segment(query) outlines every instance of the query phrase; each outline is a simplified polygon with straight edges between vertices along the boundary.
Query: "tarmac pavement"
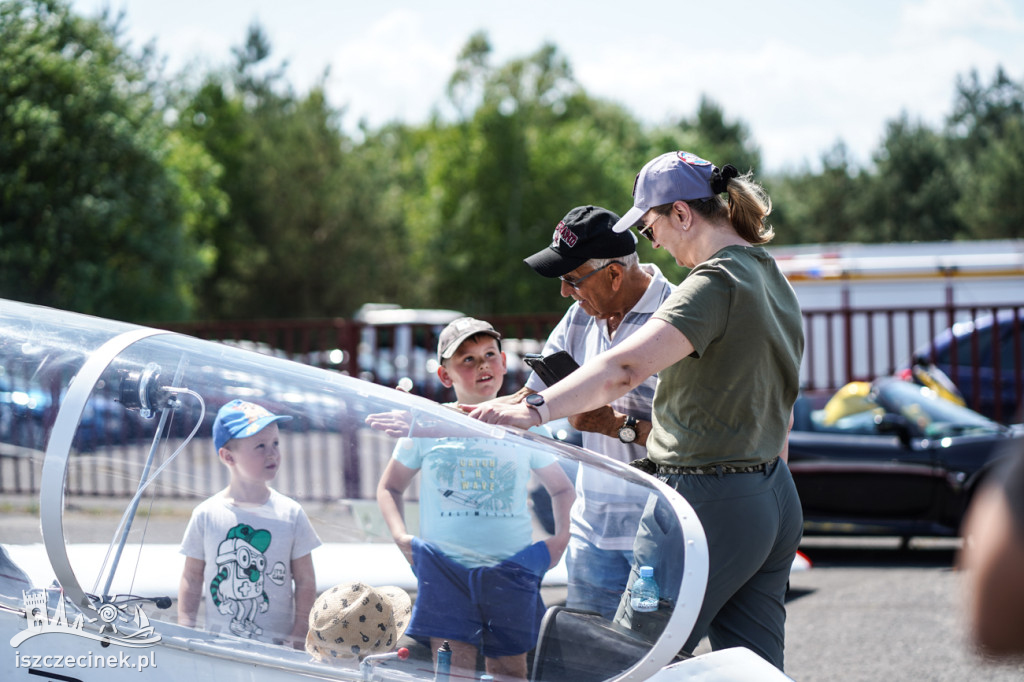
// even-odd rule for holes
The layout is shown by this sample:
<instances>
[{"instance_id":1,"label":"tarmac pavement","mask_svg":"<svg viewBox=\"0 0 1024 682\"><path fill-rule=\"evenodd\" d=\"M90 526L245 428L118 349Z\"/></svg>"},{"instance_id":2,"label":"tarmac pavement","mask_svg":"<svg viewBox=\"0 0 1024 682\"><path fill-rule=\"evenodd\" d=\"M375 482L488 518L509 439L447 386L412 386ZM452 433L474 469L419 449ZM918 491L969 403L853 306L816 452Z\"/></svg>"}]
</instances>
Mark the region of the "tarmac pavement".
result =
<instances>
[{"instance_id":1,"label":"tarmac pavement","mask_svg":"<svg viewBox=\"0 0 1024 682\"><path fill-rule=\"evenodd\" d=\"M896 538L866 539L806 538L801 548L814 562L812 570L793 574L787 608L786 673L799 682L852 682L885 680L976 681L1010 682L1024 680L1024 661L1012 664L988 662L976 654L968 645L963 605L962 574L954 568L958 540L916 539L904 550Z\"/></svg>"}]
</instances>

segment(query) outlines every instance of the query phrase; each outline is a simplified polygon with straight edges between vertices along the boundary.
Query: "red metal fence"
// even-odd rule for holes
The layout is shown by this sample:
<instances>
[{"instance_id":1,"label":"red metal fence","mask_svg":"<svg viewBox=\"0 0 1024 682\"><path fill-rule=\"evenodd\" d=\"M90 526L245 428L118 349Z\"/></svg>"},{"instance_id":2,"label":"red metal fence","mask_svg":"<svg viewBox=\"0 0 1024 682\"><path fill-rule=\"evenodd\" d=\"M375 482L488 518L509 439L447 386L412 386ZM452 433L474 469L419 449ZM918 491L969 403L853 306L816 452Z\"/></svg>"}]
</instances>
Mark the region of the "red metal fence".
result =
<instances>
[{"instance_id":1,"label":"red metal fence","mask_svg":"<svg viewBox=\"0 0 1024 682\"><path fill-rule=\"evenodd\" d=\"M803 390L823 399L848 382L893 374L908 367L915 353L920 352L930 359L950 361L942 369L960 384L969 405L1006 424L1015 419L1013 405L1021 405L1024 392L1024 334L1021 330L1024 304L1009 306L953 306L881 309L851 308L803 311L806 343L801 378ZM232 321L163 325L167 330L238 345L392 386L403 376L413 380L413 391L437 401L454 399L436 378L436 346L440 325L372 325L341 319ZM0 453L0 493L37 493L40 454L37 434L28 431L39 425L27 419L9 424L12 437ZM493 316L488 318L503 335L503 347L510 356L510 371L505 384L506 392L520 388L528 371L520 359L522 352L537 352L560 318L560 314ZM75 493L91 495L117 495L123 492L101 489L92 484L87 470L68 478ZM295 489L287 492L302 499L328 497L338 491L315 493L300 483L312 477L312 468L294 474ZM964 334L945 344L939 336L953 325ZM369 481L375 473L353 470L352 476ZM124 449L111 448L110 458L131 456ZM999 322L987 326L973 323L989 317ZM283 485L291 485L291 476L285 473ZM322 445L309 451L330 449Z\"/></svg>"},{"instance_id":2,"label":"red metal fence","mask_svg":"<svg viewBox=\"0 0 1024 682\"><path fill-rule=\"evenodd\" d=\"M409 377L413 382L412 392L437 400L447 400L455 398L436 380L436 359L437 338L444 325L408 324L368 324L340 318L295 320L251 320L165 324L161 328L205 339L219 341L337 371L386 385L394 385L401 377ZM487 318L503 336L503 348L510 356L510 371L505 384L505 390L518 389L526 379L526 368L519 360L523 352L539 352L544 340L559 321L561 313L531 315L495 315Z\"/></svg>"},{"instance_id":3,"label":"red metal fence","mask_svg":"<svg viewBox=\"0 0 1024 682\"><path fill-rule=\"evenodd\" d=\"M969 406L999 421L1008 422L1019 416L1014 414L1021 404L1024 391L1024 334L1021 330L1024 306L948 306L937 307L818 310L804 310L806 347L802 373L804 391L829 394L850 381L865 381L881 376L894 374L908 367L915 355L934 362L960 387ZM950 327L960 332L943 339L941 334ZM994 323L985 325L990 318Z\"/></svg>"},{"instance_id":4,"label":"red metal fence","mask_svg":"<svg viewBox=\"0 0 1024 682\"><path fill-rule=\"evenodd\" d=\"M863 381L898 372L909 365L916 352L923 350L932 359L939 349L932 344L944 329L988 316L1003 315L998 324L952 342L951 366L944 369L953 379L973 380L965 396L968 404L1006 423L1014 417L1007 405L1021 405L1024 385L1021 321L1024 316L1024 304L1013 306L950 305L935 307L893 308L847 308L803 311L806 345L800 381L805 391L827 395L851 381ZM413 379L413 391L439 401L452 398L434 378L433 360L440 327L425 325L370 325L338 319L226 321L163 325L167 329L207 339L246 344L255 349L390 385L405 375ZM518 359L522 352L536 351L560 318L558 313L541 315L498 315L487 318L505 337L504 349L510 353L510 371L505 390L518 388L525 379L526 369ZM403 339L404 349L395 350L396 340ZM990 403L984 392L995 391Z\"/></svg>"}]
</instances>

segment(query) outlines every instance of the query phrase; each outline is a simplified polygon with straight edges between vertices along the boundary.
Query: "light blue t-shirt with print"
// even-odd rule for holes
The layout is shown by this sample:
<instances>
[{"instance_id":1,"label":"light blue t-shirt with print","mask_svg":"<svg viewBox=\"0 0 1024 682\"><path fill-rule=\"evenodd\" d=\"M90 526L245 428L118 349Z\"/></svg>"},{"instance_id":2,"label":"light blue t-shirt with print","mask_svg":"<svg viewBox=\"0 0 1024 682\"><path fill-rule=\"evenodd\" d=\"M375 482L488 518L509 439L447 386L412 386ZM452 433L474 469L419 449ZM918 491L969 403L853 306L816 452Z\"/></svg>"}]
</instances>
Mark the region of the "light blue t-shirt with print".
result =
<instances>
[{"instance_id":1,"label":"light blue t-shirt with print","mask_svg":"<svg viewBox=\"0 0 1024 682\"><path fill-rule=\"evenodd\" d=\"M409 468L420 470L420 538L437 546L450 557L468 567L493 565L532 544L532 524L528 504L528 487L531 471L555 463L554 455L499 439L475 438L401 438L393 454L395 460Z\"/></svg>"}]
</instances>

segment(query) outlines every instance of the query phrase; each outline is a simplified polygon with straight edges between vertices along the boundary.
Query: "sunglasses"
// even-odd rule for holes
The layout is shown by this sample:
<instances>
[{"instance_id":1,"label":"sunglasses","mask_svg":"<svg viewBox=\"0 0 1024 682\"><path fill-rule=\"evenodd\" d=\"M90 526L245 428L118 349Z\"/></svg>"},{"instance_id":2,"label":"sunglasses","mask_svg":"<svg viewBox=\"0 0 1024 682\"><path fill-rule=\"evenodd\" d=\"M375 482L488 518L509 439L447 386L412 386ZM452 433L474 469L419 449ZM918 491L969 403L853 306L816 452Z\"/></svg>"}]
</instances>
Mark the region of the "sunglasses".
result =
<instances>
[{"instance_id":1,"label":"sunglasses","mask_svg":"<svg viewBox=\"0 0 1024 682\"><path fill-rule=\"evenodd\" d=\"M616 261L612 261L601 267L596 269L577 279L569 279L564 276L559 277L560 280L574 289L578 289L585 281L613 264L622 266L622 263Z\"/></svg>"},{"instance_id":2,"label":"sunglasses","mask_svg":"<svg viewBox=\"0 0 1024 682\"><path fill-rule=\"evenodd\" d=\"M643 225L637 226L637 230L640 235L652 242L654 241L653 234L653 228L657 221L666 216L662 214L658 214L652 222L648 225Z\"/></svg>"}]
</instances>

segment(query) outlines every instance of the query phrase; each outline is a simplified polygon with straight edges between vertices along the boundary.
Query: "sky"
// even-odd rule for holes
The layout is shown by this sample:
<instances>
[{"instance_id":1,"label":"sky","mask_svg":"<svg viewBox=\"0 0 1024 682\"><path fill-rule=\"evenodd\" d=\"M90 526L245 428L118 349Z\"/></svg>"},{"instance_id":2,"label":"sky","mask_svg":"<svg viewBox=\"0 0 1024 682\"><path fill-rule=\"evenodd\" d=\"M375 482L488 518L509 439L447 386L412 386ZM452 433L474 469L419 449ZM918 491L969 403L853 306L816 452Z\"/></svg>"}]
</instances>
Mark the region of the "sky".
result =
<instances>
[{"instance_id":1,"label":"sky","mask_svg":"<svg viewBox=\"0 0 1024 682\"><path fill-rule=\"evenodd\" d=\"M517 0L511 3L482 0L403 1L399 0L71 0L76 11L92 17L105 7L125 13L126 36L136 47L153 41L171 73L225 65L253 22L262 25L272 44L272 60L288 61L287 79L300 94L324 78L329 101L343 112L342 127L353 133L362 119L373 129L394 119L417 125L434 110L444 110L446 82L455 68L457 54L474 32L485 31L493 47L492 66L531 54L549 42L567 57L577 80L589 95L620 103L642 122L657 126L693 116L703 96L721 105L727 120L746 124L768 172L819 167L822 155L843 140L855 163L867 164L884 137L886 125L902 116L938 129L952 110L957 80L975 69L986 84L1000 65L1015 82L1024 82L1024 0L789 0L773 3L762 0L694 1Z\"/></svg>"}]
</instances>

